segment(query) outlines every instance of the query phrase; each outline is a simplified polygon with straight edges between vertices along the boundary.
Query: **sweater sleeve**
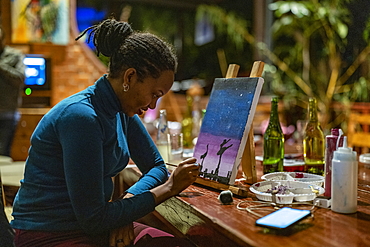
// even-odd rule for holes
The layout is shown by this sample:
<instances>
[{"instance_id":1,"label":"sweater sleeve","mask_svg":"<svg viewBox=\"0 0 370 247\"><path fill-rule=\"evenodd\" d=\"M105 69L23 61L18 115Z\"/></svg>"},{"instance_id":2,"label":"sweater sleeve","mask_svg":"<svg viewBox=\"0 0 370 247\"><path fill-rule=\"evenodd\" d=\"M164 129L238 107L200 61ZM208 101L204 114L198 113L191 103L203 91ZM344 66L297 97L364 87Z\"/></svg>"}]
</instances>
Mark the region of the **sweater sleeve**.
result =
<instances>
[{"instance_id":1,"label":"sweater sleeve","mask_svg":"<svg viewBox=\"0 0 370 247\"><path fill-rule=\"evenodd\" d=\"M123 226L140 218L154 210L155 204L153 195L142 186L140 195L127 199L120 200L112 202L107 202L104 195L106 191L105 185L109 183L112 187L112 182L110 176L104 177L103 144L103 129L96 114L91 107L83 104L75 104L68 107L67 113L62 114L56 125L57 132L62 146L64 169L67 188L73 209L77 219L83 229L89 233L103 232L115 228Z\"/></svg>"},{"instance_id":2,"label":"sweater sleeve","mask_svg":"<svg viewBox=\"0 0 370 247\"><path fill-rule=\"evenodd\" d=\"M130 187L127 191L128 192L135 195L139 194L144 191L151 189L159 185L164 183L168 178L168 172L165 166L164 162L155 145L151 137L143 125L141 121L136 114L135 116L131 118L129 123L127 136L128 140L131 157L143 175L137 183Z\"/></svg>"}]
</instances>

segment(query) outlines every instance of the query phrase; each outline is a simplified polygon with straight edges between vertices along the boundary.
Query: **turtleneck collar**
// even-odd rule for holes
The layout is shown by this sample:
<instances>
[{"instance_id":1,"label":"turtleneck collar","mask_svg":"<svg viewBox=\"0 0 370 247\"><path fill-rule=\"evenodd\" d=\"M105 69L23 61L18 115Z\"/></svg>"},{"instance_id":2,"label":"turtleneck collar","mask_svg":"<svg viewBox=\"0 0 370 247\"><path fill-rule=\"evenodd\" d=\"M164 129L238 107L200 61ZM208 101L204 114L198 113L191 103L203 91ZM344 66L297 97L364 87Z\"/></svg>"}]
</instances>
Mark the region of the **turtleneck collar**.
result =
<instances>
[{"instance_id":1,"label":"turtleneck collar","mask_svg":"<svg viewBox=\"0 0 370 247\"><path fill-rule=\"evenodd\" d=\"M107 80L107 75L104 75L96 81L95 86L96 88L95 93L97 97L97 102L98 104L94 106L96 107L100 110L107 113L110 117L114 117L118 112L122 112L121 104L120 104L119 100L112 87L108 79Z\"/></svg>"}]
</instances>

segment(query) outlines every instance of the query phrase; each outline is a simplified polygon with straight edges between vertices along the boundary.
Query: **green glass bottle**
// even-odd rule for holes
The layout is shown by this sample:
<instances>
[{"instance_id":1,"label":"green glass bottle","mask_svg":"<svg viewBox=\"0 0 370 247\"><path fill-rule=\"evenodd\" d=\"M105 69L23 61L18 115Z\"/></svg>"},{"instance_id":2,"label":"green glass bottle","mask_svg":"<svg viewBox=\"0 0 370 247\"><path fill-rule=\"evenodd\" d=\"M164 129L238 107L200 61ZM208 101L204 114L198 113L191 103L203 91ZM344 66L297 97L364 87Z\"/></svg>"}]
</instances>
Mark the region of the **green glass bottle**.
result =
<instances>
[{"instance_id":1,"label":"green glass bottle","mask_svg":"<svg viewBox=\"0 0 370 247\"><path fill-rule=\"evenodd\" d=\"M320 175L324 175L324 170L325 148L325 138L318 119L317 106L317 100L314 98L310 98L309 101L308 113L309 115L309 120L306 127L303 142L303 149L304 159L306 167L306 172Z\"/></svg>"},{"instance_id":2,"label":"green glass bottle","mask_svg":"<svg viewBox=\"0 0 370 247\"><path fill-rule=\"evenodd\" d=\"M271 100L271 110L269 123L267 128L264 134L263 162L263 170L264 174L275 172L283 172L284 152L284 136L281 127L278 114L278 98L274 96Z\"/></svg>"},{"instance_id":3,"label":"green glass bottle","mask_svg":"<svg viewBox=\"0 0 370 247\"><path fill-rule=\"evenodd\" d=\"M192 135L193 127L193 118L192 114L193 108L193 101L191 96L189 95L186 96L187 104L187 109L184 115L184 117L181 123L182 125L183 140L183 144L184 148L188 148L188 149L193 147L193 133Z\"/></svg>"}]
</instances>

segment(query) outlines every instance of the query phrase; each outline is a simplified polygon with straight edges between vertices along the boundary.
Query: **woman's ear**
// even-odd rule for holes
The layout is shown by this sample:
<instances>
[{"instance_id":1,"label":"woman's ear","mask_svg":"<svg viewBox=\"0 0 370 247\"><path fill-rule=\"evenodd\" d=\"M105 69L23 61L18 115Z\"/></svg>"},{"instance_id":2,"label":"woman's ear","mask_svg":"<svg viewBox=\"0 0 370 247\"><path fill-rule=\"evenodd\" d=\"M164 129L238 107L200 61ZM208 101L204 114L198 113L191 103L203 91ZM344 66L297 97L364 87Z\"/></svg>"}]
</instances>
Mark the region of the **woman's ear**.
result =
<instances>
[{"instance_id":1,"label":"woman's ear","mask_svg":"<svg viewBox=\"0 0 370 247\"><path fill-rule=\"evenodd\" d=\"M137 76L136 69L132 68L128 68L124 73L123 78L124 76L123 81L123 82L129 85L137 80Z\"/></svg>"}]
</instances>

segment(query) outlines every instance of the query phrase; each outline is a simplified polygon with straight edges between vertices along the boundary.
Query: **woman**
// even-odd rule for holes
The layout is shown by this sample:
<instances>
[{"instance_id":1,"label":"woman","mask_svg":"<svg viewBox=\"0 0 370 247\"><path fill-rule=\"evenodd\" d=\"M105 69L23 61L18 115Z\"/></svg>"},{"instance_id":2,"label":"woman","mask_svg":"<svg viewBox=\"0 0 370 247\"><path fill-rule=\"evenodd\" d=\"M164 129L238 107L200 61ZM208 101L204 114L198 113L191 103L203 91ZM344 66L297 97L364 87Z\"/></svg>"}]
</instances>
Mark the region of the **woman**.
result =
<instances>
[{"instance_id":1,"label":"woman","mask_svg":"<svg viewBox=\"0 0 370 247\"><path fill-rule=\"evenodd\" d=\"M193 183L199 172L194 157L182 162L169 178L164 162L152 140L137 115L156 107L157 100L169 91L173 83L177 62L170 46L152 34L147 33L133 32L129 24L109 19L84 31L80 37L90 30L89 40L92 36L98 52L110 58L109 73L103 76L92 86L60 102L45 115L36 128L31 138L31 145L21 186L15 199L12 226L16 230L15 246L127 246L131 244L139 245L142 239L137 239L148 229L133 222L154 210L155 206L180 192ZM126 166L131 157L143 174L140 180L128 190L124 198L116 201L110 201L113 189L112 178ZM166 234L158 234L166 241ZM141 246L153 246L149 242ZM108 241L109 231L112 235Z\"/></svg>"}]
</instances>

